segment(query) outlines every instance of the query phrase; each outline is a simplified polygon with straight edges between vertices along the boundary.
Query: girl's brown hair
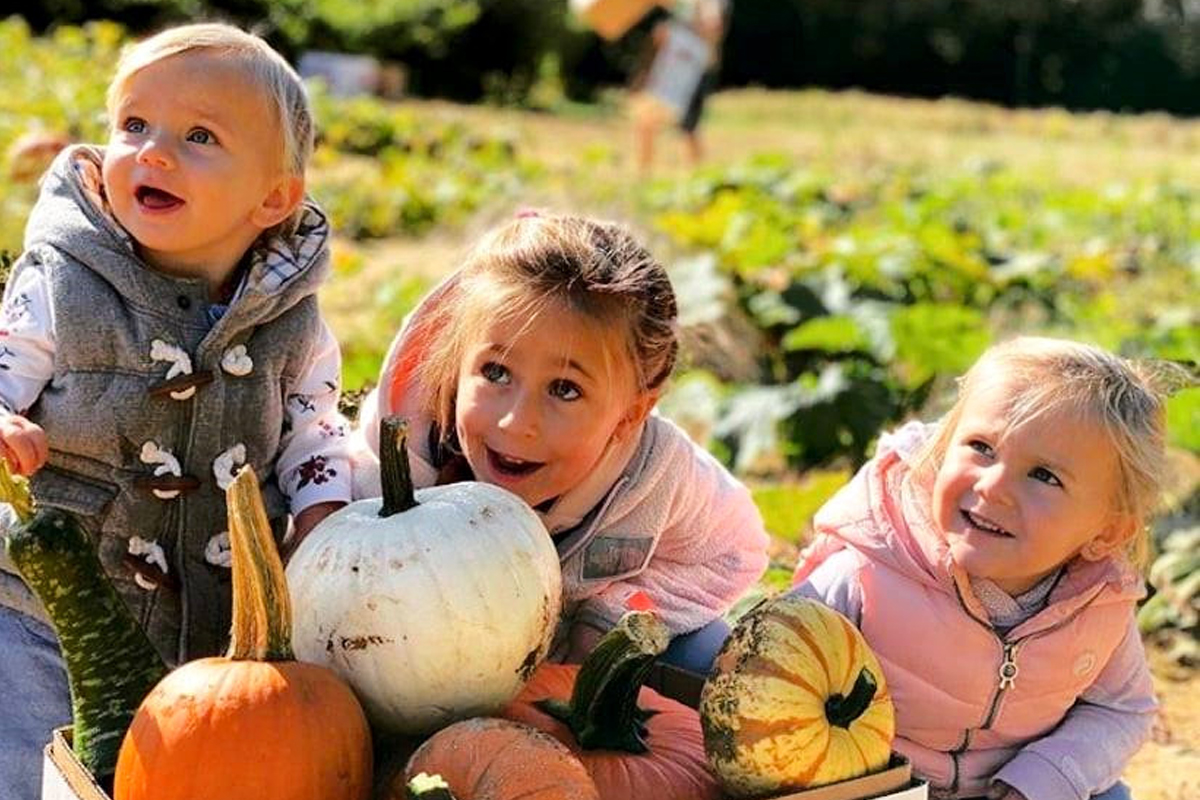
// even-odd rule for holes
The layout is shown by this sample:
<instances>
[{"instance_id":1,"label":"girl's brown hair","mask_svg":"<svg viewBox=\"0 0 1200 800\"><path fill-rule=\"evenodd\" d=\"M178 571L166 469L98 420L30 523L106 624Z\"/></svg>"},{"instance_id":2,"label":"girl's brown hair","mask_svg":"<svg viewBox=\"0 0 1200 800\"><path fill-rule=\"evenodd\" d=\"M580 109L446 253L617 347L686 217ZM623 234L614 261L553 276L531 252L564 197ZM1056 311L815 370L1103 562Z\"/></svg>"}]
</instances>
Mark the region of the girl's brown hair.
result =
<instances>
[{"instance_id":1,"label":"girl's brown hair","mask_svg":"<svg viewBox=\"0 0 1200 800\"><path fill-rule=\"evenodd\" d=\"M621 226L573 215L523 215L486 235L469 254L450 295L419 323L424 330L413 332L429 345L418 378L426 388L430 413L443 432L454 430L454 403L460 366L467 346L476 341L485 326L496 319L532 319L538 314L564 307L595 323L599 335L615 335L632 367L638 391L658 392L671 373L677 356L676 301L667 273L660 263Z\"/></svg>"},{"instance_id":2,"label":"girl's brown hair","mask_svg":"<svg viewBox=\"0 0 1200 800\"><path fill-rule=\"evenodd\" d=\"M1097 426L1112 447L1116 457L1118 489L1113 512L1134 519L1144 532L1127 542L1127 555L1135 565L1144 566L1150 546L1143 529L1158 505L1165 466L1165 402L1169 389L1166 368L1123 358L1101 348L1072 341L1038 337L1020 337L990 348L960 380L957 400L918 459L917 470L930 481L942 463L966 404L981 384L999 379L1012 392L1009 401L1009 428L1015 428L1049 412L1066 411Z\"/></svg>"}]
</instances>

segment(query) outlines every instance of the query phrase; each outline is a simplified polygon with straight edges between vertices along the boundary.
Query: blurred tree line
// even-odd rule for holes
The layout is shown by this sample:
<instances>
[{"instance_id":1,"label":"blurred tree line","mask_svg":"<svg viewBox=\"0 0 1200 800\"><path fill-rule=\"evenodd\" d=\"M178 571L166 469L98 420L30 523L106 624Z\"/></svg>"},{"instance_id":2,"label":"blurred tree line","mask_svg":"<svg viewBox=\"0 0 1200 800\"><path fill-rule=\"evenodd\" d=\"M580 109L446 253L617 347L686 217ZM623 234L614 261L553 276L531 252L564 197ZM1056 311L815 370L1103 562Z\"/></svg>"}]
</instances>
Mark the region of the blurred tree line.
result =
<instances>
[{"instance_id":1,"label":"blurred tree line","mask_svg":"<svg viewBox=\"0 0 1200 800\"><path fill-rule=\"evenodd\" d=\"M722 69L724 85L856 87L872 91L919 96L957 95L1012 105L1059 105L1076 109L1163 110L1190 115L1200 113L1200 0L840 0L735 0ZM368 53L407 64L413 92L470 100L487 97L508 102L529 102L546 83L573 99L590 100L601 86L625 81L638 64L654 14L617 43L606 43L580 28L569 14L564 0L109 0L8 0L35 28L105 17L142 32L185 19L216 17L251 25L289 55L310 48Z\"/></svg>"},{"instance_id":2,"label":"blurred tree line","mask_svg":"<svg viewBox=\"0 0 1200 800\"><path fill-rule=\"evenodd\" d=\"M1200 3L1192 0L860 0L734 0L737 6L727 45L723 80L732 84L759 83L771 86L818 85L832 88L859 87L881 92L924 96L957 95L1012 105L1060 105L1072 108L1141 111L1159 109L1185 114L1200 113Z\"/></svg>"}]
</instances>

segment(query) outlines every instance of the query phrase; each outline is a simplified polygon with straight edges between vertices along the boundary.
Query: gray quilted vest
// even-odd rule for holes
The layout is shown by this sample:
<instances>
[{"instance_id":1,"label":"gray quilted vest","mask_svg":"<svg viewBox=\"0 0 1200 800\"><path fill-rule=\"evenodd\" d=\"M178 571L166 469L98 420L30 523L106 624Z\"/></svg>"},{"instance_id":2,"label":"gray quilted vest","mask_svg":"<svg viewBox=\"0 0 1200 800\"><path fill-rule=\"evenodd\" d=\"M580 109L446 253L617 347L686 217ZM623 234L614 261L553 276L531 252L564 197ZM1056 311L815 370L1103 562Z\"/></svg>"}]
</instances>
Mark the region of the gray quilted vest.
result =
<instances>
[{"instance_id":1,"label":"gray quilted vest","mask_svg":"<svg viewBox=\"0 0 1200 800\"><path fill-rule=\"evenodd\" d=\"M199 280L174 278L152 270L134 255L127 238L81 189L70 159L100 157L97 149L75 150L58 158L28 225L25 253L17 268L38 264L49 278L57 342L54 376L26 416L46 429L51 449L49 463L33 477L36 501L72 511L96 539L102 563L120 593L169 664L223 652L229 635L231 594L224 487L240 463L252 465L262 484L265 502L278 538L285 531L287 506L273 478L290 390L311 358L321 329L315 290L328 271L327 221L311 204L295 237L253 257L244 290L215 325L208 324L206 286Z\"/></svg>"}]
</instances>

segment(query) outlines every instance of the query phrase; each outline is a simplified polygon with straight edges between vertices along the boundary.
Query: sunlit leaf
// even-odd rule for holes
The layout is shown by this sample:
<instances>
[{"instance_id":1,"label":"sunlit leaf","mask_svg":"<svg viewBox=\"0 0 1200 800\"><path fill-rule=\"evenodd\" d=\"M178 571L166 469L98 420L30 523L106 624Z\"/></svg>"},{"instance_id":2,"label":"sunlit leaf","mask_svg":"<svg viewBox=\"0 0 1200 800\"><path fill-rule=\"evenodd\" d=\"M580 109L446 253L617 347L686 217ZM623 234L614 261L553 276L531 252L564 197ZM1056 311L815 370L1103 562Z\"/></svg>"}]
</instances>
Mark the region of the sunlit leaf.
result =
<instances>
[{"instance_id":1,"label":"sunlit leaf","mask_svg":"<svg viewBox=\"0 0 1200 800\"><path fill-rule=\"evenodd\" d=\"M1176 392L1167 402L1167 427L1172 443L1196 453L1200 453L1200 386Z\"/></svg>"},{"instance_id":2,"label":"sunlit leaf","mask_svg":"<svg viewBox=\"0 0 1200 800\"><path fill-rule=\"evenodd\" d=\"M845 316L825 316L808 320L789 331L783 340L783 346L790 350L814 350L830 353L846 353L868 349L869 341L866 335L858 326L853 318Z\"/></svg>"},{"instance_id":3,"label":"sunlit leaf","mask_svg":"<svg viewBox=\"0 0 1200 800\"><path fill-rule=\"evenodd\" d=\"M991 338L984 316L977 310L949 304L922 303L898 308L892 315L891 326L896 346L896 358L901 368L901 375L907 386L915 388L939 374L955 375L964 372L988 346Z\"/></svg>"},{"instance_id":4,"label":"sunlit leaf","mask_svg":"<svg viewBox=\"0 0 1200 800\"><path fill-rule=\"evenodd\" d=\"M757 486L752 489L752 496L763 517L766 528L773 535L787 541L798 542L810 525L813 514L839 489L849 480L851 472L844 470L808 470L800 481Z\"/></svg>"}]
</instances>

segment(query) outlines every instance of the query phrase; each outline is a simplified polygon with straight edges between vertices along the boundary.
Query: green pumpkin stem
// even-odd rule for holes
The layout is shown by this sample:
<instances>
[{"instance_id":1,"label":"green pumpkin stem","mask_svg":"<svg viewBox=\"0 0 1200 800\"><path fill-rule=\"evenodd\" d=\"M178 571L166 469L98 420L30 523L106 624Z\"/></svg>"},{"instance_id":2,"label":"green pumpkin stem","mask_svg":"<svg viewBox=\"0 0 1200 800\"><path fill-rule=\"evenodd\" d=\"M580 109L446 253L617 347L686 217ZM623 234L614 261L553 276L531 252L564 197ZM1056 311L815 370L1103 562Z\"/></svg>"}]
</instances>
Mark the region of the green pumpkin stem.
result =
<instances>
[{"instance_id":1,"label":"green pumpkin stem","mask_svg":"<svg viewBox=\"0 0 1200 800\"><path fill-rule=\"evenodd\" d=\"M407 800L458 800L441 775L432 775L422 772L410 779L406 787Z\"/></svg>"},{"instance_id":2,"label":"green pumpkin stem","mask_svg":"<svg viewBox=\"0 0 1200 800\"><path fill-rule=\"evenodd\" d=\"M21 476L12 475L6 458L0 457L0 502L10 503L19 521L23 523L30 521L34 513L32 496L28 480Z\"/></svg>"},{"instance_id":3,"label":"green pumpkin stem","mask_svg":"<svg viewBox=\"0 0 1200 800\"><path fill-rule=\"evenodd\" d=\"M226 494L232 562L232 618L231 641L228 657L233 660L278 661L295 660L291 643L292 613L284 569L263 505L258 482L252 469L245 466L234 479Z\"/></svg>"},{"instance_id":4,"label":"green pumpkin stem","mask_svg":"<svg viewBox=\"0 0 1200 800\"><path fill-rule=\"evenodd\" d=\"M395 416L383 417L380 423L380 466L383 503L378 515L383 518L407 511L417 505L406 448L408 429L408 420Z\"/></svg>"},{"instance_id":5,"label":"green pumpkin stem","mask_svg":"<svg viewBox=\"0 0 1200 800\"><path fill-rule=\"evenodd\" d=\"M874 698L877 688L877 682L873 675L867 668L863 666L849 695L834 694L825 700L825 711L827 719L831 725L846 729L866 711Z\"/></svg>"},{"instance_id":6,"label":"green pumpkin stem","mask_svg":"<svg viewBox=\"0 0 1200 800\"><path fill-rule=\"evenodd\" d=\"M625 614L616 627L603 636L584 661L577 674L570 702L548 699L536 702L538 708L566 724L572 731L579 745L585 749L619 750L634 753L645 753L649 749L645 741L647 732L646 721L655 713L637 707L639 692L657 656L666 649L670 636L665 626L650 612L632 611Z\"/></svg>"}]
</instances>

